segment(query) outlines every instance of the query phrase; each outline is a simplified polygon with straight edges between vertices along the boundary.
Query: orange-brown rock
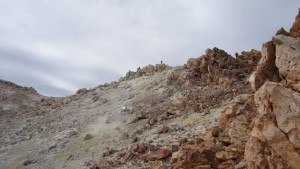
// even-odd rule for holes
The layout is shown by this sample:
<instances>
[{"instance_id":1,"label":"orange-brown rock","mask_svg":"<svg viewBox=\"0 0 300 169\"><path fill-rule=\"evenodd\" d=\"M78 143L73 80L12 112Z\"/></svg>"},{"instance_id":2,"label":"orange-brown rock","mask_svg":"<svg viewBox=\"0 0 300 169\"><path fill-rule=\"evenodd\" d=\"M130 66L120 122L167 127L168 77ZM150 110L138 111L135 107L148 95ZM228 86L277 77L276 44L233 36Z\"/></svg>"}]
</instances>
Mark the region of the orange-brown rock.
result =
<instances>
[{"instance_id":1,"label":"orange-brown rock","mask_svg":"<svg viewBox=\"0 0 300 169\"><path fill-rule=\"evenodd\" d=\"M213 83L220 84L226 86L232 83L233 79L237 79L239 80L243 79L248 76L248 74L254 71L255 67L257 63L260 58L260 51L253 50L250 52L244 52L236 58L234 58L228 54L223 50L216 48L212 49L206 49L206 54L198 58L194 59L189 59L186 69L187 68L189 73L186 77L192 84L199 83L206 84Z\"/></svg>"},{"instance_id":2,"label":"orange-brown rock","mask_svg":"<svg viewBox=\"0 0 300 169\"><path fill-rule=\"evenodd\" d=\"M167 125L163 125L159 127L157 133L159 134L168 132L170 129Z\"/></svg>"},{"instance_id":3,"label":"orange-brown rock","mask_svg":"<svg viewBox=\"0 0 300 169\"><path fill-rule=\"evenodd\" d=\"M236 167L236 162L233 160L230 160L223 162L220 164L219 164L217 168L220 169L236 169L235 165Z\"/></svg>"},{"instance_id":4,"label":"orange-brown rock","mask_svg":"<svg viewBox=\"0 0 300 169\"><path fill-rule=\"evenodd\" d=\"M295 19L295 21L291 29L290 30L290 35L294 37L300 37L300 10L299 8L299 12Z\"/></svg>"},{"instance_id":5,"label":"orange-brown rock","mask_svg":"<svg viewBox=\"0 0 300 169\"><path fill-rule=\"evenodd\" d=\"M228 120L236 115L235 112L236 114L236 110L234 110L235 108L231 106L232 107L229 107L226 109L225 110L222 114L220 118L219 123L220 125L224 125L228 123Z\"/></svg>"},{"instance_id":6,"label":"orange-brown rock","mask_svg":"<svg viewBox=\"0 0 300 169\"><path fill-rule=\"evenodd\" d=\"M219 151L221 152L217 152L215 156L219 159L222 160L230 160L235 159L239 157L239 154L237 152L229 151Z\"/></svg>"},{"instance_id":7,"label":"orange-brown rock","mask_svg":"<svg viewBox=\"0 0 300 169\"><path fill-rule=\"evenodd\" d=\"M250 140L246 143L245 155L246 163L249 168L265 167L269 166L271 168L291 168L295 169L300 167L300 156L299 152L300 144L300 94L290 90L277 83L271 82L267 82L255 93L255 102L258 106L258 112L259 114L255 122L255 125L252 131Z\"/></svg>"},{"instance_id":8,"label":"orange-brown rock","mask_svg":"<svg viewBox=\"0 0 300 169\"><path fill-rule=\"evenodd\" d=\"M172 167L175 168L186 168L184 169L193 168L199 168L206 167L215 168L219 165L221 161L215 156L216 153L223 150L223 148L218 146L211 142L205 142L196 145L192 145L186 144L181 147L181 149L172 156Z\"/></svg>"},{"instance_id":9,"label":"orange-brown rock","mask_svg":"<svg viewBox=\"0 0 300 169\"><path fill-rule=\"evenodd\" d=\"M156 153L156 159L160 160L161 159L168 157L171 153L171 151L167 148L161 148L163 149L159 149Z\"/></svg>"},{"instance_id":10,"label":"orange-brown rock","mask_svg":"<svg viewBox=\"0 0 300 169\"><path fill-rule=\"evenodd\" d=\"M199 104L199 108L201 109L205 109L206 107L205 103L201 102Z\"/></svg>"},{"instance_id":11,"label":"orange-brown rock","mask_svg":"<svg viewBox=\"0 0 300 169\"><path fill-rule=\"evenodd\" d=\"M152 125L156 122L156 118L154 117L150 117L147 119L147 123L150 125Z\"/></svg>"},{"instance_id":12,"label":"orange-brown rock","mask_svg":"<svg viewBox=\"0 0 300 169\"><path fill-rule=\"evenodd\" d=\"M255 91L259 89L266 81L279 81L280 79L278 69L275 64L276 57L275 55L276 49L275 51L275 46L272 41L266 42L268 43L263 44L262 51L262 55L261 59L258 64L256 71L252 73L249 79L249 81L253 90Z\"/></svg>"},{"instance_id":13,"label":"orange-brown rock","mask_svg":"<svg viewBox=\"0 0 300 169\"><path fill-rule=\"evenodd\" d=\"M149 168L154 169L165 169L166 168L163 163L162 161L150 161L149 164L151 167Z\"/></svg>"},{"instance_id":14,"label":"orange-brown rock","mask_svg":"<svg viewBox=\"0 0 300 169\"><path fill-rule=\"evenodd\" d=\"M146 162L151 161L155 161L156 159L156 157L151 153L145 153L147 154L140 155L139 158Z\"/></svg>"},{"instance_id":15,"label":"orange-brown rock","mask_svg":"<svg viewBox=\"0 0 300 169\"><path fill-rule=\"evenodd\" d=\"M282 35L289 36L290 35L283 27L277 31L276 35Z\"/></svg>"}]
</instances>

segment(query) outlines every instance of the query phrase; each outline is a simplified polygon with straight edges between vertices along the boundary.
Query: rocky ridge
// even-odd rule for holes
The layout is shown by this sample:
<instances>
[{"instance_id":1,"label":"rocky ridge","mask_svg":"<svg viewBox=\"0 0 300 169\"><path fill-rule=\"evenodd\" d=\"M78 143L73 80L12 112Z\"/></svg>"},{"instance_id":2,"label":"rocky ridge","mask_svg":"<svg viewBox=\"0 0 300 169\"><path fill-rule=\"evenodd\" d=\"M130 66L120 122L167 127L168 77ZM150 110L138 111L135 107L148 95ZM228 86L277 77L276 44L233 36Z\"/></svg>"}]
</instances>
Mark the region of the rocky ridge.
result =
<instances>
[{"instance_id":1,"label":"rocky ridge","mask_svg":"<svg viewBox=\"0 0 300 169\"><path fill-rule=\"evenodd\" d=\"M221 49L215 48L206 50L204 56L189 59L185 65L176 67L170 67L164 64L150 65L143 68L138 68L136 72L129 71L126 76L118 81L96 87L92 89L80 89L73 96L61 98L45 97L30 88L24 88L9 82L0 81L0 115L1 135L0 168L158 168L218 168L222 169L234 168L238 169L249 168L289 168L296 169L300 167L300 140L299 136L300 128L300 30L300 12L289 32L281 28L272 39L263 45L261 52L253 50L239 54L234 58Z\"/></svg>"}]
</instances>

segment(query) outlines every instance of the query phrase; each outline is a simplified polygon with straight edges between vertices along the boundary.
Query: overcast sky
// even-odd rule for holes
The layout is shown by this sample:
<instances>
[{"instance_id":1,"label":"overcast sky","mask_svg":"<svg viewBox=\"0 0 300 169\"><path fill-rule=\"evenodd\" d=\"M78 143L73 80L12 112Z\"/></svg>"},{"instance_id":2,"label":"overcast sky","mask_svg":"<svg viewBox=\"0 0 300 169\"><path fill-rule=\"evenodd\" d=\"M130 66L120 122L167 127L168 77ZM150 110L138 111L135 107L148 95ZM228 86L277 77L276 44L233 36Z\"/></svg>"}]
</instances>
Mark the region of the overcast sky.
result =
<instances>
[{"instance_id":1,"label":"overcast sky","mask_svg":"<svg viewBox=\"0 0 300 169\"><path fill-rule=\"evenodd\" d=\"M25 0L0 0L0 79L9 80L21 85L34 87L41 94L51 96L61 96L70 95L80 88L90 88L106 82L110 82L117 79L128 71L150 64L158 64L161 60L172 66L184 64L188 58L201 56L207 48L219 47L231 54L245 50L261 49L261 44L270 39L279 28L284 27L287 31L293 22L299 7L299 0L182 0Z\"/></svg>"}]
</instances>

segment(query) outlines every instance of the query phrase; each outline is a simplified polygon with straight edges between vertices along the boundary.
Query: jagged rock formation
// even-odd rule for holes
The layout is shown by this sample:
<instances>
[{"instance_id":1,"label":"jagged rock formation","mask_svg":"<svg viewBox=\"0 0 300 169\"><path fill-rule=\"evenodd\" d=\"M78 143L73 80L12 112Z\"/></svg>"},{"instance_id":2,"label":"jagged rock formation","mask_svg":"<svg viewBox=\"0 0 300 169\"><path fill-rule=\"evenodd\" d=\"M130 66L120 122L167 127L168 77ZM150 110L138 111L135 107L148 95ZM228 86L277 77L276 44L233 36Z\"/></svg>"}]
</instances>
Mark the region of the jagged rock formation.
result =
<instances>
[{"instance_id":1,"label":"jagged rock formation","mask_svg":"<svg viewBox=\"0 0 300 169\"><path fill-rule=\"evenodd\" d=\"M226 52L217 48L211 49L206 49L206 54L196 59L193 58L187 61L186 67L188 71L187 79L193 83L204 83L208 84L215 83L225 85L233 84L235 81L239 81L246 77L251 72L254 70L260 58L260 52L255 50L248 52L242 52L242 54L237 56L237 58L234 58L226 53Z\"/></svg>"},{"instance_id":2,"label":"jagged rock formation","mask_svg":"<svg viewBox=\"0 0 300 169\"><path fill-rule=\"evenodd\" d=\"M276 81L280 81L280 79L278 69L275 65L275 46L272 41L270 41L264 44L263 43L262 52L262 57L259 63L255 72L250 76L249 81L251 84L252 89L255 90L259 89L267 80Z\"/></svg>"},{"instance_id":3,"label":"jagged rock formation","mask_svg":"<svg viewBox=\"0 0 300 169\"><path fill-rule=\"evenodd\" d=\"M275 64L279 71L279 74L281 78L281 83L287 87L289 87L299 92L300 92L300 80L299 75L300 71L299 67L300 63L300 39L296 39L288 36L280 35L278 35L273 38L273 41L276 46L276 55Z\"/></svg>"},{"instance_id":4,"label":"jagged rock formation","mask_svg":"<svg viewBox=\"0 0 300 169\"><path fill-rule=\"evenodd\" d=\"M79 89L73 96L58 98L41 96L33 88L25 88L6 81L0 81L0 168L153 168L217 168L222 169L289 168L296 169L300 167L300 65L299 14L289 33L281 28L270 42L264 43L261 53L256 50L241 53L235 58L218 48L207 49L204 55L198 58L189 59L184 66L170 67L164 64L150 65L143 68L138 68L136 72L131 71L117 82L101 85L91 89Z\"/></svg>"},{"instance_id":5,"label":"jagged rock formation","mask_svg":"<svg viewBox=\"0 0 300 169\"><path fill-rule=\"evenodd\" d=\"M132 71L127 72L124 78L123 76L119 81L126 80L138 77L145 75L152 75L156 72L160 72L165 70L166 69L171 67L163 63L159 64L153 65L150 64L142 68L137 68L136 72Z\"/></svg>"},{"instance_id":6,"label":"jagged rock formation","mask_svg":"<svg viewBox=\"0 0 300 169\"><path fill-rule=\"evenodd\" d=\"M267 77L265 72L260 73L256 72L252 75L252 79L260 79L251 81L254 90L257 90L255 94L255 102L258 106L258 115L255 120L250 140L247 142L245 152L245 157L248 168L291 168L295 169L300 167L300 136L300 92L299 88L300 54L300 41L298 37L300 32L299 26L299 22L300 12L293 26L290 33L277 35L273 39L272 41L268 42L267 55L263 55L268 61L259 63L258 71L260 67L266 67L271 68L267 73L272 74L273 69L273 78Z\"/></svg>"},{"instance_id":7,"label":"jagged rock formation","mask_svg":"<svg viewBox=\"0 0 300 169\"><path fill-rule=\"evenodd\" d=\"M272 168L299 168L300 164L299 144L300 139L299 131L300 117L299 119L300 107L300 94L290 90L277 83L271 82L267 82L255 93L255 103L258 104L258 115L255 121L255 125L251 133L251 137L246 146L245 153L245 158L247 162L247 166L250 168L256 168L260 167L265 168L269 167Z\"/></svg>"},{"instance_id":8,"label":"jagged rock formation","mask_svg":"<svg viewBox=\"0 0 300 169\"><path fill-rule=\"evenodd\" d=\"M300 8L297 17L296 15L295 21L291 29L290 30L290 36L297 38L299 38L300 36Z\"/></svg>"}]
</instances>

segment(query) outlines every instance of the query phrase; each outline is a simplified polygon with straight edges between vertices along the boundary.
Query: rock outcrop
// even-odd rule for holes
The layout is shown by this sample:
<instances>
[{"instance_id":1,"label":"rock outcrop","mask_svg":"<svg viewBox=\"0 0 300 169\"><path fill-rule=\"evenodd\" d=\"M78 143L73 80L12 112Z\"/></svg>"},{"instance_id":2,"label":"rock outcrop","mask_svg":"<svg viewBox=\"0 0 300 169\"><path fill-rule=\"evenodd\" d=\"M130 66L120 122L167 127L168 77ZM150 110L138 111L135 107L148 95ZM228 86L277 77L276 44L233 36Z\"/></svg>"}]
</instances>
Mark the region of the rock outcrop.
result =
<instances>
[{"instance_id":1,"label":"rock outcrop","mask_svg":"<svg viewBox=\"0 0 300 169\"><path fill-rule=\"evenodd\" d=\"M300 13L289 33L281 28L271 40L263 44L262 51L253 50L232 56L219 48L207 49L204 55L198 58L189 59L184 66L170 67L164 64L151 65L129 72L117 82L101 85L92 89L79 89L74 95L62 98L40 96L33 88L22 87L10 82L0 81L0 168L89 168L93 169L106 168L179 168L188 169L193 168L212 169L258 169L262 168L279 169L300 169L300 40L299 35Z\"/></svg>"},{"instance_id":2,"label":"rock outcrop","mask_svg":"<svg viewBox=\"0 0 300 169\"><path fill-rule=\"evenodd\" d=\"M299 38L300 32L299 26L300 12L289 34L281 30L272 40L264 45L262 59L259 64L257 69L251 76L249 80L254 91L256 91L254 99L257 106L257 110L258 114L254 121L254 126L249 140L246 145L245 152L246 166L249 168L288 168L295 169L300 168L300 86L300 42Z\"/></svg>"},{"instance_id":3,"label":"rock outcrop","mask_svg":"<svg viewBox=\"0 0 300 169\"><path fill-rule=\"evenodd\" d=\"M297 39L289 36L279 35L278 35L273 38L273 41L276 47L276 61L275 59L276 64L275 64L278 69L279 73L280 76L282 80L281 82L284 86L289 87L299 92L300 92L300 61L300 39Z\"/></svg>"},{"instance_id":4,"label":"rock outcrop","mask_svg":"<svg viewBox=\"0 0 300 169\"><path fill-rule=\"evenodd\" d=\"M255 93L255 102L258 106L258 116L255 120L255 125L251 133L251 138L246 145L245 154L245 158L247 162L247 166L250 168L260 168L258 167L267 168L267 167L274 168L293 168L295 169L300 167L300 156L299 152L300 148L300 94L284 87L278 83L271 82L267 82Z\"/></svg>"},{"instance_id":5,"label":"rock outcrop","mask_svg":"<svg viewBox=\"0 0 300 169\"><path fill-rule=\"evenodd\" d=\"M296 15L295 21L291 29L290 30L290 36L297 38L298 37L299 39L300 35L300 8L297 17Z\"/></svg>"},{"instance_id":6,"label":"rock outcrop","mask_svg":"<svg viewBox=\"0 0 300 169\"><path fill-rule=\"evenodd\" d=\"M147 122L152 128L158 123L162 124L166 121L177 117L184 116L188 109L207 114L211 113L213 106L218 107L227 99L233 99L234 103L224 107L215 124L208 127L204 133L196 133L191 136L185 136L174 139L171 145L167 144L168 148L161 149L162 143L167 139L149 141L141 144L141 142L132 144L123 158L122 164L134 162L141 166L149 166L151 161L161 161L158 167L177 168L231 168L242 169L247 168L251 169L266 168L290 168L295 169L300 167L300 125L300 102L299 85L300 65L299 61L300 47L297 28L298 16L291 32L286 32L283 28L278 31L272 40L264 44L261 52L254 50L247 52L243 52L235 58L220 49L216 48L206 50L206 54L198 58L189 59L184 67L175 68L169 75L167 83L170 90L184 91L181 95L182 99L179 103L166 109L150 112L142 117L148 118ZM167 136L171 132L176 135L178 131L161 124L156 134ZM137 151L146 144L148 151ZM198 86L204 90L196 90L194 86ZM191 131L190 126L185 128L185 131ZM157 152L161 154L158 159ZM246 82L249 78L250 85Z\"/></svg>"},{"instance_id":7,"label":"rock outcrop","mask_svg":"<svg viewBox=\"0 0 300 169\"><path fill-rule=\"evenodd\" d=\"M166 70L168 68L169 68L171 67L163 63L160 64L152 65L150 64L142 68L139 67L135 72L133 71L128 71L125 76L126 77L122 77L119 81L131 79L143 76L144 75L151 75L155 73L156 72L160 72Z\"/></svg>"},{"instance_id":8,"label":"rock outcrop","mask_svg":"<svg viewBox=\"0 0 300 169\"><path fill-rule=\"evenodd\" d=\"M186 67L189 73L186 78L193 84L198 83L207 84L212 83L221 84L225 86L248 77L249 73L253 72L261 56L260 52L255 50L251 50L250 52L243 52L235 58L228 54L223 50L216 48L211 49L206 49L206 54L200 57L195 59L193 58L188 60Z\"/></svg>"},{"instance_id":9,"label":"rock outcrop","mask_svg":"<svg viewBox=\"0 0 300 169\"><path fill-rule=\"evenodd\" d=\"M249 81L251 84L252 89L255 91L261 87L265 82L269 80L272 81L280 81L280 79L278 69L275 64L275 46L272 41L266 42L268 43L263 44L262 51L262 55L261 59L258 64L256 71L250 76Z\"/></svg>"}]
</instances>

